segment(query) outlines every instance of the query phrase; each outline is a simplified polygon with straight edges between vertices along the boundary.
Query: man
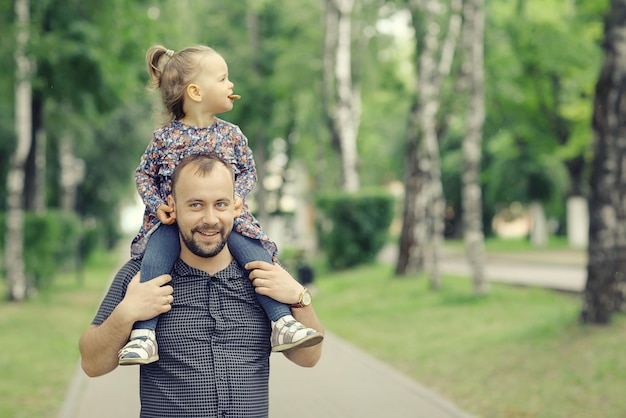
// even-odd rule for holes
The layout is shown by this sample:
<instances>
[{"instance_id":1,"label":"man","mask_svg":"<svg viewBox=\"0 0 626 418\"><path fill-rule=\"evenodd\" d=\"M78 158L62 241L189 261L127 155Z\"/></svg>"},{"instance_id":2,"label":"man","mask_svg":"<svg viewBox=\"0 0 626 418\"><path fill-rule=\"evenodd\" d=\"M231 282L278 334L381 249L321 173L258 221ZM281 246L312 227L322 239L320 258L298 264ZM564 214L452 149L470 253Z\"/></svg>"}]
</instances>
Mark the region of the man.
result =
<instances>
[{"instance_id":1,"label":"man","mask_svg":"<svg viewBox=\"0 0 626 418\"><path fill-rule=\"evenodd\" d=\"M92 324L81 337L79 344L83 370L92 377L111 372L118 364L118 351L127 341L134 322L148 319L161 314L157 328L160 361L140 367L141 417L263 417L268 415L268 397L270 334L269 322L255 295L255 291L291 305L294 318L307 326L323 331L305 288L278 265L257 261L244 266L251 271L248 280L245 270L234 261L226 242L242 203L234 194L234 175L230 166L215 157L204 155L193 155L181 160L172 177L172 195L168 200L180 231L181 253L172 273L144 283L138 280L139 261L131 260L118 272ZM313 367L321 357L321 343L314 346L286 352L285 356L300 366Z\"/></svg>"}]
</instances>

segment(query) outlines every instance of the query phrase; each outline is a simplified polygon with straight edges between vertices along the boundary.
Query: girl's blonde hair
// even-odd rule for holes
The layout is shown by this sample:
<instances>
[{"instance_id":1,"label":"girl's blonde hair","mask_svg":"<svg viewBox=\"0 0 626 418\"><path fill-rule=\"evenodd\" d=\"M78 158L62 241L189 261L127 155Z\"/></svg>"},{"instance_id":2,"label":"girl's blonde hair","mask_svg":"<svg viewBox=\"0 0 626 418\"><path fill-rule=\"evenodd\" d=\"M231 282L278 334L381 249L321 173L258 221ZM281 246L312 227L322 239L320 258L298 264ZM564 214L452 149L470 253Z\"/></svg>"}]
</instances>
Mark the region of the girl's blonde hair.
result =
<instances>
[{"instance_id":1,"label":"girl's blonde hair","mask_svg":"<svg viewBox=\"0 0 626 418\"><path fill-rule=\"evenodd\" d=\"M207 46L201 45L188 47L176 52L161 45L154 45L147 50L146 57L147 69L150 76L152 87L156 89L160 90L162 101L171 121L181 119L185 116L183 109L184 90L200 70L200 59L203 54L218 54L215 50Z\"/></svg>"}]
</instances>

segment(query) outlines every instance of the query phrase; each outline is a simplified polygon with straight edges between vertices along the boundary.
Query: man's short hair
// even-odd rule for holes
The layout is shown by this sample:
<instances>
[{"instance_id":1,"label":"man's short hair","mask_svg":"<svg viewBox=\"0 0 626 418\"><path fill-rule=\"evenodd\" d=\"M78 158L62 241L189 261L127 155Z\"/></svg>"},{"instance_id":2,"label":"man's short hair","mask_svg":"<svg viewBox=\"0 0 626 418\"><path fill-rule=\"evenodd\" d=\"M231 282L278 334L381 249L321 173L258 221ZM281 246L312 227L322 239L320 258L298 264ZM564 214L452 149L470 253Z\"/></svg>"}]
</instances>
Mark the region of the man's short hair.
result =
<instances>
[{"instance_id":1,"label":"man's short hair","mask_svg":"<svg viewBox=\"0 0 626 418\"><path fill-rule=\"evenodd\" d=\"M195 174L202 176L202 177L210 174L216 166L217 164L221 164L227 168L231 174L234 182L235 175L232 166L216 154L208 153L200 153L196 154L191 154L182 158L177 165L172 175L172 193L174 193L175 187L181 172L186 166L194 165L196 168Z\"/></svg>"}]
</instances>

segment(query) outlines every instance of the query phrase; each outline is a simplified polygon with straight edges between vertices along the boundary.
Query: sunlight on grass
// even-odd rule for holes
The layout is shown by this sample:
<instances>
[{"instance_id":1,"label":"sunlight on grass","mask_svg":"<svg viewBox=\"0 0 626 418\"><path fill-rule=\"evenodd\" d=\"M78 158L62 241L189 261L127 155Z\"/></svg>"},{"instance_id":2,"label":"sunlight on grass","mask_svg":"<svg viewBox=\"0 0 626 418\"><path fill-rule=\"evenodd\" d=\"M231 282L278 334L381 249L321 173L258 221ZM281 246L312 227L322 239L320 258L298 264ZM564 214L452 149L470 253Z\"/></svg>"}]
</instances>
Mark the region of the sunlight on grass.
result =
<instances>
[{"instance_id":1,"label":"sunlight on grass","mask_svg":"<svg viewBox=\"0 0 626 418\"><path fill-rule=\"evenodd\" d=\"M621 354L626 330L626 319L619 317L612 326L601 328L579 326L577 320L580 304L579 297L535 288L519 288L493 284L489 296L473 297L470 280L445 276L440 292L431 291L426 278L393 278L391 267L378 265L335 274L327 274L317 280L316 308L327 328L412 377L446 397L470 413L484 417L618 417L626 408L626 397L622 396L626 378L626 358Z\"/></svg>"}]
</instances>

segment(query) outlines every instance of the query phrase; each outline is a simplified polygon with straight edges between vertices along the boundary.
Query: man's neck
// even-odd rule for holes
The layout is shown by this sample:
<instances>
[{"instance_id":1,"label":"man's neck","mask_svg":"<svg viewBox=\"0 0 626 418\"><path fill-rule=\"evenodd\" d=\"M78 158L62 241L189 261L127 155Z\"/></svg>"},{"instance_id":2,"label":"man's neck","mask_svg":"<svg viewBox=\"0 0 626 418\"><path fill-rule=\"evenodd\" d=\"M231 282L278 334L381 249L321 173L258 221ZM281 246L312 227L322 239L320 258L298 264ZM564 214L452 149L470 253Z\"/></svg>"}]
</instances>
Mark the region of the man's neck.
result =
<instances>
[{"instance_id":1,"label":"man's neck","mask_svg":"<svg viewBox=\"0 0 626 418\"><path fill-rule=\"evenodd\" d=\"M191 267L204 271L209 274L213 275L229 266L233 259L233 257L227 247L226 245L220 253L213 257L208 257L208 258L197 256L190 251L183 245L181 249L180 258L184 262Z\"/></svg>"}]
</instances>

